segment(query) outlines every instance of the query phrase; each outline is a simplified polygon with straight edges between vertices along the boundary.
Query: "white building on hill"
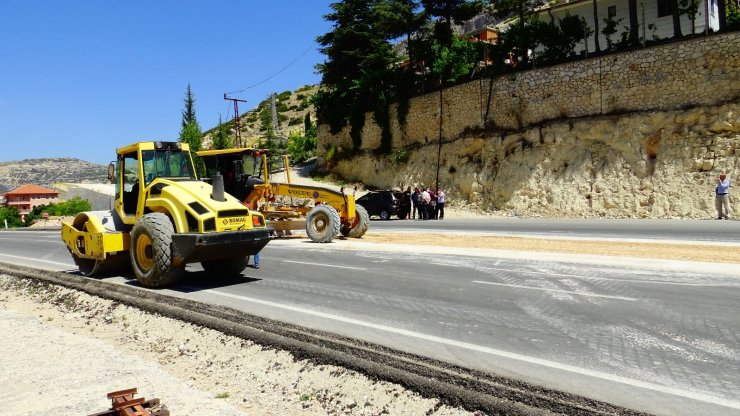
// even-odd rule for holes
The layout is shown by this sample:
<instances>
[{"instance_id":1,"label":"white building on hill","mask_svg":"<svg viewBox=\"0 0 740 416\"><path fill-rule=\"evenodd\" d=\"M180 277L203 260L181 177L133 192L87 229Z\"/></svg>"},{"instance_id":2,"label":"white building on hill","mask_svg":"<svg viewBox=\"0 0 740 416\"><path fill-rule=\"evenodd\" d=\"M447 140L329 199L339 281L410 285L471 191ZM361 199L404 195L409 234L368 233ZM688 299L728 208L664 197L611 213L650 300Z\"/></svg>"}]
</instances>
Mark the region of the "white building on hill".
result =
<instances>
[{"instance_id":1,"label":"white building on hill","mask_svg":"<svg viewBox=\"0 0 740 416\"><path fill-rule=\"evenodd\" d=\"M620 40L622 32L629 31L630 23L629 0L557 0L547 7L539 10L539 19L548 23L551 18L561 19L568 14L582 17L594 33L594 1L596 1L599 31L601 32L605 26L604 19L612 19L618 21L617 31L612 37L612 42L616 43ZM638 35L641 42L674 37L672 10L670 0L635 0ZM691 16L684 14L680 16L682 34L703 33L708 26L711 32L719 30L718 9L716 0L696 0L698 12L692 21ZM599 45L601 50L607 49L607 39L602 33L598 33L599 37ZM587 40L589 53L596 50L593 33ZM576 52L582 52L585 45L577 45Z\"/></svg>"}]
</instances>

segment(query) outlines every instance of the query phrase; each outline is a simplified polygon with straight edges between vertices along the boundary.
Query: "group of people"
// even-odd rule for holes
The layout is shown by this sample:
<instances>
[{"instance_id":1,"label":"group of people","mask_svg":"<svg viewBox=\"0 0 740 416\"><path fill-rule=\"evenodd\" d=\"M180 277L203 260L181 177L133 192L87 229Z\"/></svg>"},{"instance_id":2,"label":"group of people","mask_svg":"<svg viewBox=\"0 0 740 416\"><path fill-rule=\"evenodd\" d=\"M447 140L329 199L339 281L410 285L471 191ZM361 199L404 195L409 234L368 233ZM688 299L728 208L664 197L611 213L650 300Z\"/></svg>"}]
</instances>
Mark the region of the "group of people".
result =
<instances>
[{"instance_id":1,"label":"group of people","mask_svg":"<svg viewBox=\"0 0 740 416\"><path fill-rule=\"evenodd\" d=\"M413 189L409 186L403 193L403 197L401 205L403 210L406 214L403 219L419 219L423 220L436 219L444 219L444 210L446 199L446 194L442 190L438 188L434 191L430 188L415 188Z\"/></svg>"}]
</instances>

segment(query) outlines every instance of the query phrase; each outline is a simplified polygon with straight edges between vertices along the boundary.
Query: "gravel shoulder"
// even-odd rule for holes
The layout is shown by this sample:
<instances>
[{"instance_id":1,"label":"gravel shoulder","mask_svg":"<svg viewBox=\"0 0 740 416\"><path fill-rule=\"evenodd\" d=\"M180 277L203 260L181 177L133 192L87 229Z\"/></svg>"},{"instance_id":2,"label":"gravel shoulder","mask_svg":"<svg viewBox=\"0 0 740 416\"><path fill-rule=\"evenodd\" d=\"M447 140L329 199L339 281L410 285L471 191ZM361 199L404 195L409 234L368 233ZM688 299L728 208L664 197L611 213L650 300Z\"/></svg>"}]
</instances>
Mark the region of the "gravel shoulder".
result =
<instances>
[{"instance_id":1,"label":"gravel shoulder","mask_svg":"<svg viewBox=\"0 0 740 416\"><path fill-rule=\"evenodd\" d=\"M473 413L443 405L438 400L425 398L396 384L373 380L359 373L330 365L316 365L306 360L297 360L289 353L263 347L252 342L184 322L156 315L70 289L36 284L6 275L0 275L0 333L13 335L0 337L0 366L6 375L0 383L0 400L3 404L3 412L16 415L89 414L106 410L110 406L105 393L137 386L140 397L160 399L174 415L194 414L205 415L371 415L388 414L469 415Z\"/></svg>"}]
</instances>

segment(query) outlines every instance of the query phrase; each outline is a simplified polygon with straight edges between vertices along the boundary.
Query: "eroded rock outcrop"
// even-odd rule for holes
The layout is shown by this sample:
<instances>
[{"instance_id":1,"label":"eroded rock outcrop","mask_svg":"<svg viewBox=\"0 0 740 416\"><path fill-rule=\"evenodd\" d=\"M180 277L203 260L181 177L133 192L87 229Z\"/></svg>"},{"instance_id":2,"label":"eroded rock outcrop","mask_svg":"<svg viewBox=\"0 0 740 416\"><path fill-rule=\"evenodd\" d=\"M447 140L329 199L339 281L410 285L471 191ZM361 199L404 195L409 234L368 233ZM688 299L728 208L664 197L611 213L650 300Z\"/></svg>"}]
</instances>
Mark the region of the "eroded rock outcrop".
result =
<instances>
[{"instance_id":1,"label":"eroded rock outcrop","mask_svg":"<svg viewBox=\"0 0 740 416\"><path fill-rule=\"evenodd\" d=\"M514 134L502 135L494 133L478 132L442 144L439 172L440 187L446 189L451 203L467 203L484 210L535 216L570 217L597 217L706 218L713 215L713 196L716 177L720 171L726 171L734 183L740 183L740 104L725 105L687 110L586 118L549 123ZM393 156L377 156L367 153L333 163L332 170L347 178L362 178L366 184L377 187L434 186L436 176L438 145L432 142L409 151L406 163L396 163ZM740 210L736 193L730 201Z\"/></svg>"}]
</instances>

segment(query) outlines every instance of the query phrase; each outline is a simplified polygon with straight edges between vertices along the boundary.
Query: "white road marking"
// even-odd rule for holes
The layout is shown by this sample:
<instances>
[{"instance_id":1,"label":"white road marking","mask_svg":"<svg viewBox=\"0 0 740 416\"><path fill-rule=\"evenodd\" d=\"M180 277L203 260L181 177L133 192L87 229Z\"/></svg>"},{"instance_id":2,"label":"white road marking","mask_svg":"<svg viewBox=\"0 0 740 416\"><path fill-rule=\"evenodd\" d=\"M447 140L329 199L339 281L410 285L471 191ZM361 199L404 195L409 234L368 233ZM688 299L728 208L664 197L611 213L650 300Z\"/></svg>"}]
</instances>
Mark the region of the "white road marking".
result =
<instances>
[{"instance_id":1,"label":"white road marking","mask_svg":"<svg viewBox=\"0 0 740 416\"><path fill-rule=\"evenodd\" d=\"M281 262L288 263L300 264L317 266L326 267L338 268L356 270L367 270L367 268L347 266L337 265L332 265L320 263L304 262L300 261L282 260L281 261Z\"/></svg>"},{"instance_id":2,"label":"white road marking","mask_svg":"<svg viewBox=\"0 0 740 416\"><path fill-rule=\"evenodd\" d=\"M75 265L73 264L57 262L56 261L44 260L38 258L34 258L19 256L10 255L6 254L0 253L0 257L4 257L23 260L28 260L34 262L40 262L47 263L64 266L67 267L75 267Z\"/></svg>"},{"instance_id":3,"label":"white road marking","mask_svg":"<svg viewBox=\"0 0 740 416\"><path fill-rule=\"evenodd\" d=\"M740 401L731 400L700 393L606 373L534 357L450 339L359 320L270 301L242 296L210 289L201 291L217 295L304 314L391 333L483 353L572 373L583 375L630 386L654 391L730 408L740 410Z\"/></svg>"},{"instance_id":4,"label":"white road marking","mask_svg":"<svg viewBox=\"0 0 740 416\"><path fill-rule=\"evenodd\" d=\"M506 269L494 269L498 271L525 274L537 274L549 276L576 278L590 280L602 280L620 282L642 284L656 284L671 285L686 286L709 287L715 287L740 286L740 284L728 283L709 283L705 284L701 283L672 282L668 281L652 280L621 279L617 278L599 277L588 276L537 271L518 270Z\"/></svg>"},{"instance_id":5,"label":"white road marking","mask_svg":"<svg viewBox=\"0 0 740 416\"><path fill-rule=\"evenodd\" d=\"M619 296L604 295L587 293L555 289L542 288L529 286L509 284L493 282L479 281L472 281L472 283L477 283L481 284L502 286L523 289L544 291L562 293L590 297L595 297L612 299L630 301L635 301L638 299Z\"/></svg>"}]
</instances>

